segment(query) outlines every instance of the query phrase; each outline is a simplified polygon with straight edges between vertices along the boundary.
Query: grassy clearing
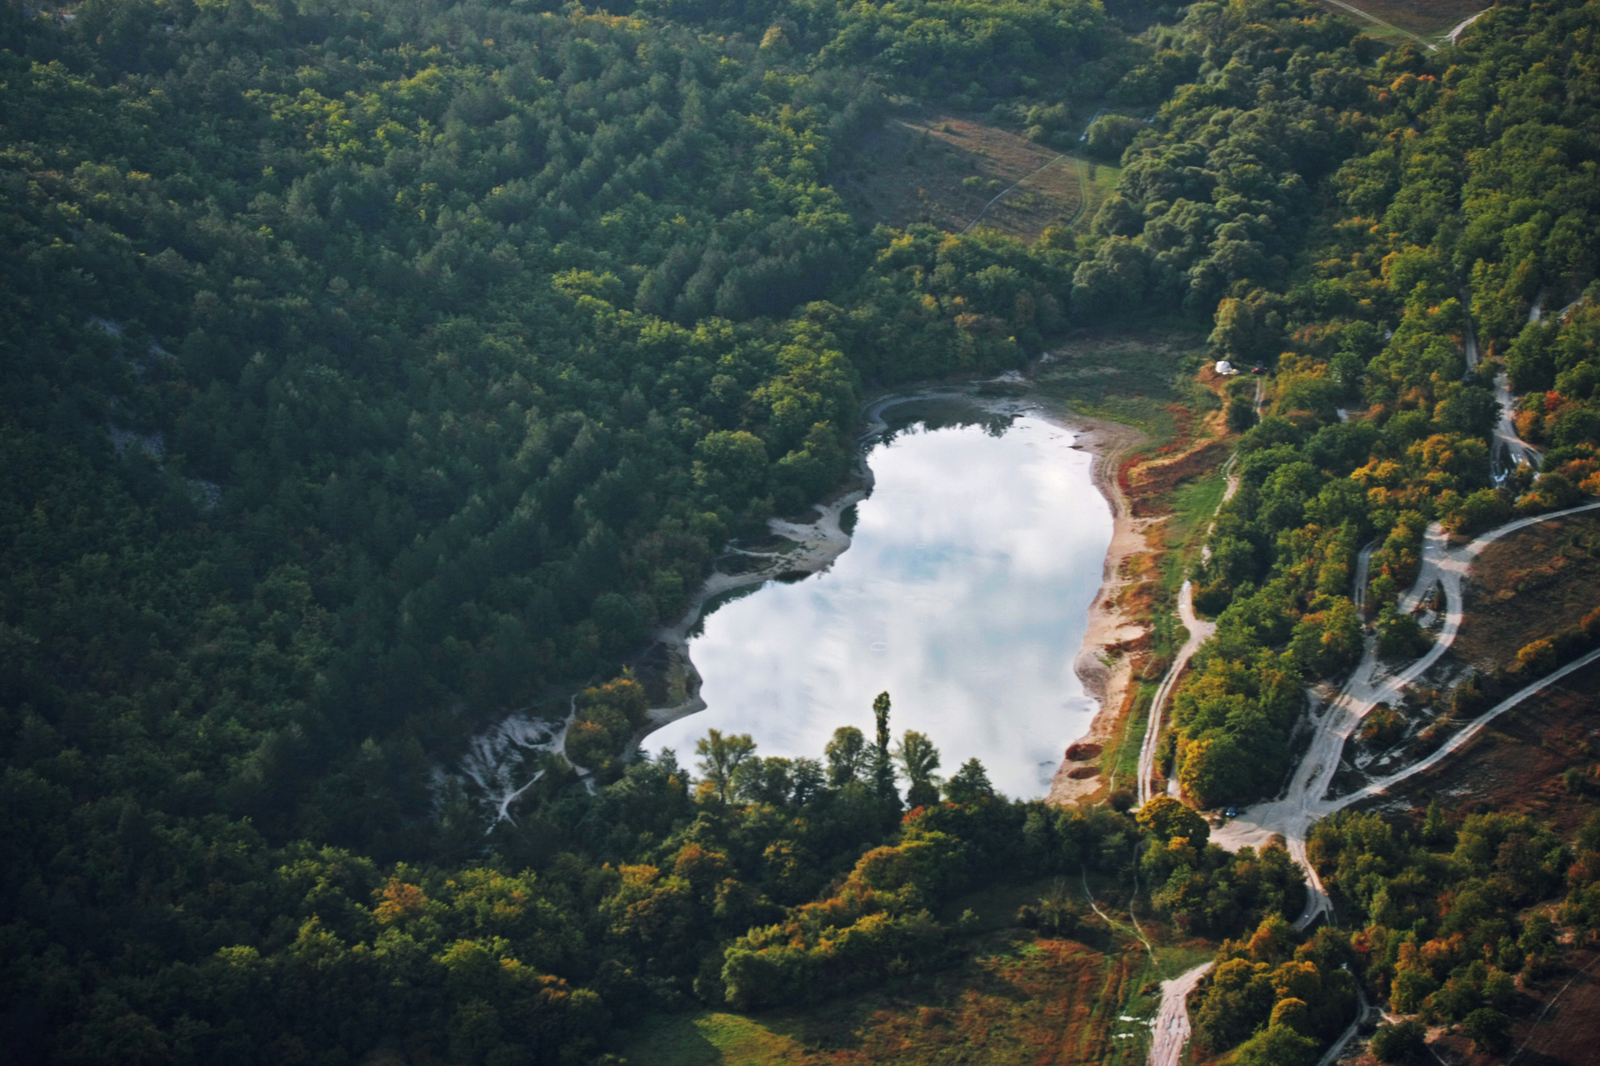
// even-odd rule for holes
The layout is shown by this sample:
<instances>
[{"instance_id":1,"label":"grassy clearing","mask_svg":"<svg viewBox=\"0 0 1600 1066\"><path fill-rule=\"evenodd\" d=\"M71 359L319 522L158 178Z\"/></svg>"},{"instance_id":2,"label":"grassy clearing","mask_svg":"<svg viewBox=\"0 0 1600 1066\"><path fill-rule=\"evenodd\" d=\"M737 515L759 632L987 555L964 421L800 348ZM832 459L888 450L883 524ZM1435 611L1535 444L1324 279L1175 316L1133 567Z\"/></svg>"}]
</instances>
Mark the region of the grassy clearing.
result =
<instances>
[{"instance_id":1,"label":"grassy clearing","mask_svg":"<svg viewBox=\"0 0 1600 1066\"><path fill-rule=\"evenodd\" d=\"M1149 710L1159 683L1142 681L1136 681L1133 707L1126 719L1124 727L1102 757L1102 774L1116 787L1135 788L1137 780L1139 755L1149 718Z\"/></svg>"},{"instance_id":2,"label":"grassy clearing","mask_svg":"<svg viewBox=\"0 0 1600 1066\"><path fill-rule=\"evenodd\" d=\"M1083 228L1117 185L1120 167L1042 145L969 115L906 106L873 132L829 179L858 218L900 227L923 220L953 233L975 224L1030 241L1051 227Z\"/></svg>"},{"instance_id":3,"label":"grassy clearing","mask_svg":"<svg viewBox=\"0 0 1600 1066\"><path fill-rule=\"evenodd\" d=\"M713 1010L653 1017L620 1040L617 1048L630 1066L736 1066L777 1063L811 1066L882 1063L928 1066L947 1064L1112 1064L1130 1066L1145 1062L1149 1043L1148 1019L1156 1013L1160 983L1210 955L1215 946L1201 942L1168 943L1165 928L1141 916L1140 923L1157 948L1153 961L1127 921L1127 899L1108 885L1090 880L1101 907L1114 919L1109 927L1091 914L1076 939L1036 938L1013 925L1016 907L1035 900L1052 885L1048 880L993 886L953 902L950 908L974 910L980 921L964 959L950 969L907 976L884 988L802 1010L782 1010L748 1016ZM1063 881L1075 896L1082 892L1077 877Z\"/></svg>"},{"instance_id":4,"label":"grassy clearing","mask_svg":"<svg viewBox=\"0 0 1600 1066\"><path fill-rule=\"evenodd\" d=\"M1192 374L1202 359L1204 336L1180 322L1143 330L1101 330L1080 332L1056 345L1036 373L1037 391L1047 398L1063 401L1081 415L1132 425L1150 436L1149 448L1153 450L1174 440L1180 427L1175 415L1174 405L1202 412L1217 404L1210 391L1193 383Z\"/></svg>"},{"instance_id":5,"label":"grassy clearing","mask_svg":"<svg viewBox=\"0 0 1600 1066\"><path fill-rule=\"evenodd\" d=\"M1222 501L1226 488L1226 477L1220 467L1199 478L1179 485L1170 497L1173 512L1167 523L1169 550L1162 560L1163 588L1176 593L1191 563L1198 558L1201 544Z\"/></svg>"},{"instance_id":6,"label":"grassy clearing","mask_svg":"<svg viewBox=\"0 0 1600 1066\"><path fill-rule=\"evenodd\" d=\"M1369 36L1397 41L1409 39L1442 46L1445 35L1463 20L1490 6L1483 0L1344 0L1350 5L1386 23L1387 27L1352 14L1341 6L1323 1L1328 9L1354 19Z\"/></svg>"},{"instance_id":7,"label":"grassy clearing","mask_svg":"<svg viewBox=\"0 0 1600 1066\"><path fill-rule=\"evenodd\" d=\"M657 1066L696 1066L789 1063L813 1066L870 1063L936 1064L951 1063L1085 1063L1102 1061L1123 995L1139 966L1132 950L1110 956L1069 939L992 944L952 971L904 979L889 988L802 1011L779 1011L749 1017L714 1010L653 1019L622 1047L627 1063Z\"/></svg>"}]
</instances>

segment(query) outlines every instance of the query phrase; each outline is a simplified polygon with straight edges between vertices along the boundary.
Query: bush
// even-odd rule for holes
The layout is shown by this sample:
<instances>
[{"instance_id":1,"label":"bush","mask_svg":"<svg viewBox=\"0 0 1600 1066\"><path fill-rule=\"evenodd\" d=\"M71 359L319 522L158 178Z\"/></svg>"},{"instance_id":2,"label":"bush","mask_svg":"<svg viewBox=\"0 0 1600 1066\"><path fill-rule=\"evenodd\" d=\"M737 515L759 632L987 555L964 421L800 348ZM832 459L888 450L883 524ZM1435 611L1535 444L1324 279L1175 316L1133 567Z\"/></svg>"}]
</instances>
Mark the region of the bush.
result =
<instances>
[{"instance_id":1,"label":"bush","mask_svg":"<svg viewBox=\"0 0 1600 1066\"><path fill-rule=\"evenodd\" d=\"M1118 159L1132 142L1142 125L1137 119L1115 114L1102 116L1089 127L1086 137L1086 147L1091 154L1108 159Z\"/></svg>"},{"instance_id":2,"label":"bush","mask_svg":"<svg viewBox=\"0 0 1600 1066\"><path fill-rule=\"evenodd\" d=\"M1423 654L1432 642L1413 615L1396 612L1387 606L1381 611L1377 626L1379 634L1378 651L1384 658L1396 660Z\"/></svg>"},{"instance_id":3,"label":"bush","mask_svg":"<svg viewBox=\"0 0 1600 1066\"><path fill-rule=\"evenodd\" d=\"M1256 425L1259 420L1253 400L1247 397L1235 397L1228 402L1226 418L1229 431L1235 433L1243 433Z\"/></svg>"},{"instance_id":4,"label":"bush","mask_svg":"<svg viewBox=\"0 0 1600 1066\"><path fill-rule=\"evenodd\" d=\"M1528 676L1539 676L1549 672L1555 668L1558 658L1556 646L1550 639L1541 638L1529 643L1519 650L1517 657L1517 671Z\"/></svg>"},{"instance_id":5,"label":"bush","mask_svg":"<svg viewBox=\"0 0 1600 1066\"><path fill-rule=\"evenodd\" d=\"M1491 1008L1480 1008L1467 1015L1462 1024L1462 1030L1473 1042L1474 1050L1480 1053L1498 1053L1510 1045L1511 1020L1506 1014Z\"/></svg>"},{"instance_id":6,"label":"bush","mask_svg":"<svg viewBox=\"0 0 1600 1066\"><path fill-rule=\"evenodd\" d=\"M1371 1050L1378 1060L1391 1066L1410 1066L1424 1062L1426 1058L1426 1029L1419 1020L1407 1020L1401 1022L1380 1027L1371 1042Z\"/></svg>"}]
</instances>

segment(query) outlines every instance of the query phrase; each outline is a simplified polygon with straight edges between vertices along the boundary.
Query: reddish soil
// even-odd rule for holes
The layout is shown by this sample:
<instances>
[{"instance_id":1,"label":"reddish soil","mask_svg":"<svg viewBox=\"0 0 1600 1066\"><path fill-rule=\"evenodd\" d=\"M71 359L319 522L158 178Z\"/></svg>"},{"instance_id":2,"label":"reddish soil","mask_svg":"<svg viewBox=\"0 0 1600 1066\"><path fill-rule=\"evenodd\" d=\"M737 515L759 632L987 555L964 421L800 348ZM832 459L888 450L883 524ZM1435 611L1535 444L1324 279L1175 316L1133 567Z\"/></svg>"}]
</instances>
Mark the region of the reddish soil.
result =
<instances>
[{"instance_id":1,"label":"reddish soil","mask_svg":"<svg viewBox=\"0 0 1600 1066\"><path fill-rule=\"evenodd\" d=\"M1526 1026L1519 1026L1514 1036L1525 1048L1517 1058L1518 1066L1586 1066L1600 1061L1600 954L1593 950L1571 952L1568 970L1543 981L1535 993L1541 1004Z\"/></svg>"}]
</instances>

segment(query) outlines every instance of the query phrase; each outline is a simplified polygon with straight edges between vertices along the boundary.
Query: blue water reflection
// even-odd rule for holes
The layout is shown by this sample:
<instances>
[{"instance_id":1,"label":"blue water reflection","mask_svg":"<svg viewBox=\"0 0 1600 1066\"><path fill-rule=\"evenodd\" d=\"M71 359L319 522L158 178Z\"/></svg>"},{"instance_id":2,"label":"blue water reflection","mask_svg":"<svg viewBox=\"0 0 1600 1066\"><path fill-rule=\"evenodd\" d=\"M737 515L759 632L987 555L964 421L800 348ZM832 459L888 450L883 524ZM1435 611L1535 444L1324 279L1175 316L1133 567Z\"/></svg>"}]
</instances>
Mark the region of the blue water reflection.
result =
<instances>
[{"instance_id":1,"label":"blue water reflection","mask_svg":"<svg viewBox=\"0 0 1600 1066\"><path fill-rule=\"evenodd\" d=\"M651 734L647 749L674 748L685 763L708 728L752 734L762 755L818 756L835 728L849 723L872 735L872 699L883 689L892 693L894 734L913 727L929 735L940 750L946 776L971 755L981 758L997 788L1018 798L1044 796L1066 744L1083 733L1094 709L1073 669L1112 533L1110 507L1092 484L1089 454L1072 449L1073 433L1036 416L1021 416L999 436L976 425L903 430L868 455L877 485L861 504L851 546L828 571L793 584L774 582L713 612L690 647L708 709Z\"/></svg>"}]
</instances>

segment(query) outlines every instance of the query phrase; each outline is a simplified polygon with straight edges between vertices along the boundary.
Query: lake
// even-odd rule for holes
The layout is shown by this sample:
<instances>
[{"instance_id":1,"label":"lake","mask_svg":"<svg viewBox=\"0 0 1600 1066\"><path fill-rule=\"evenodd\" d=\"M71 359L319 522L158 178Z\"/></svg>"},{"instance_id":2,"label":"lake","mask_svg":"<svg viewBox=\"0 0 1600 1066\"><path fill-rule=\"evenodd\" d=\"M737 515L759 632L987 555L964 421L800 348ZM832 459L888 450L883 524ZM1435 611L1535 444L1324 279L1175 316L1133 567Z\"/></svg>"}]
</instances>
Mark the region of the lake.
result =
<instances>
[{"instance_id":1,"label":"lake","mask_svg":"<svg viewBox=\"0 0 1600 1066\"><path fill-rule=\"evenodd\" d=\"M859 504L851 545L827 570L796 582L770 581L712 611L688 646L708 709L665 726L645 739L647 750L674 749L685 766L693 763L694 742L710 728L753 735L761 755L820 757L834 729L848 723L874 736L873 697L890 691L894 737L909 728L926 733L941 752L945 777L969 757L979 757L997 789L1016 798L1045 796L1066 745L1085 731L1096 708L1073 670L1112 534L1111 508L1092 482L1090 453L1073 449L1074 431L1037 413L1003 416L908 405L888 412L918 419L873 444L866 458L876 480L871 495Z\"/></svg>"}]
</instances>

